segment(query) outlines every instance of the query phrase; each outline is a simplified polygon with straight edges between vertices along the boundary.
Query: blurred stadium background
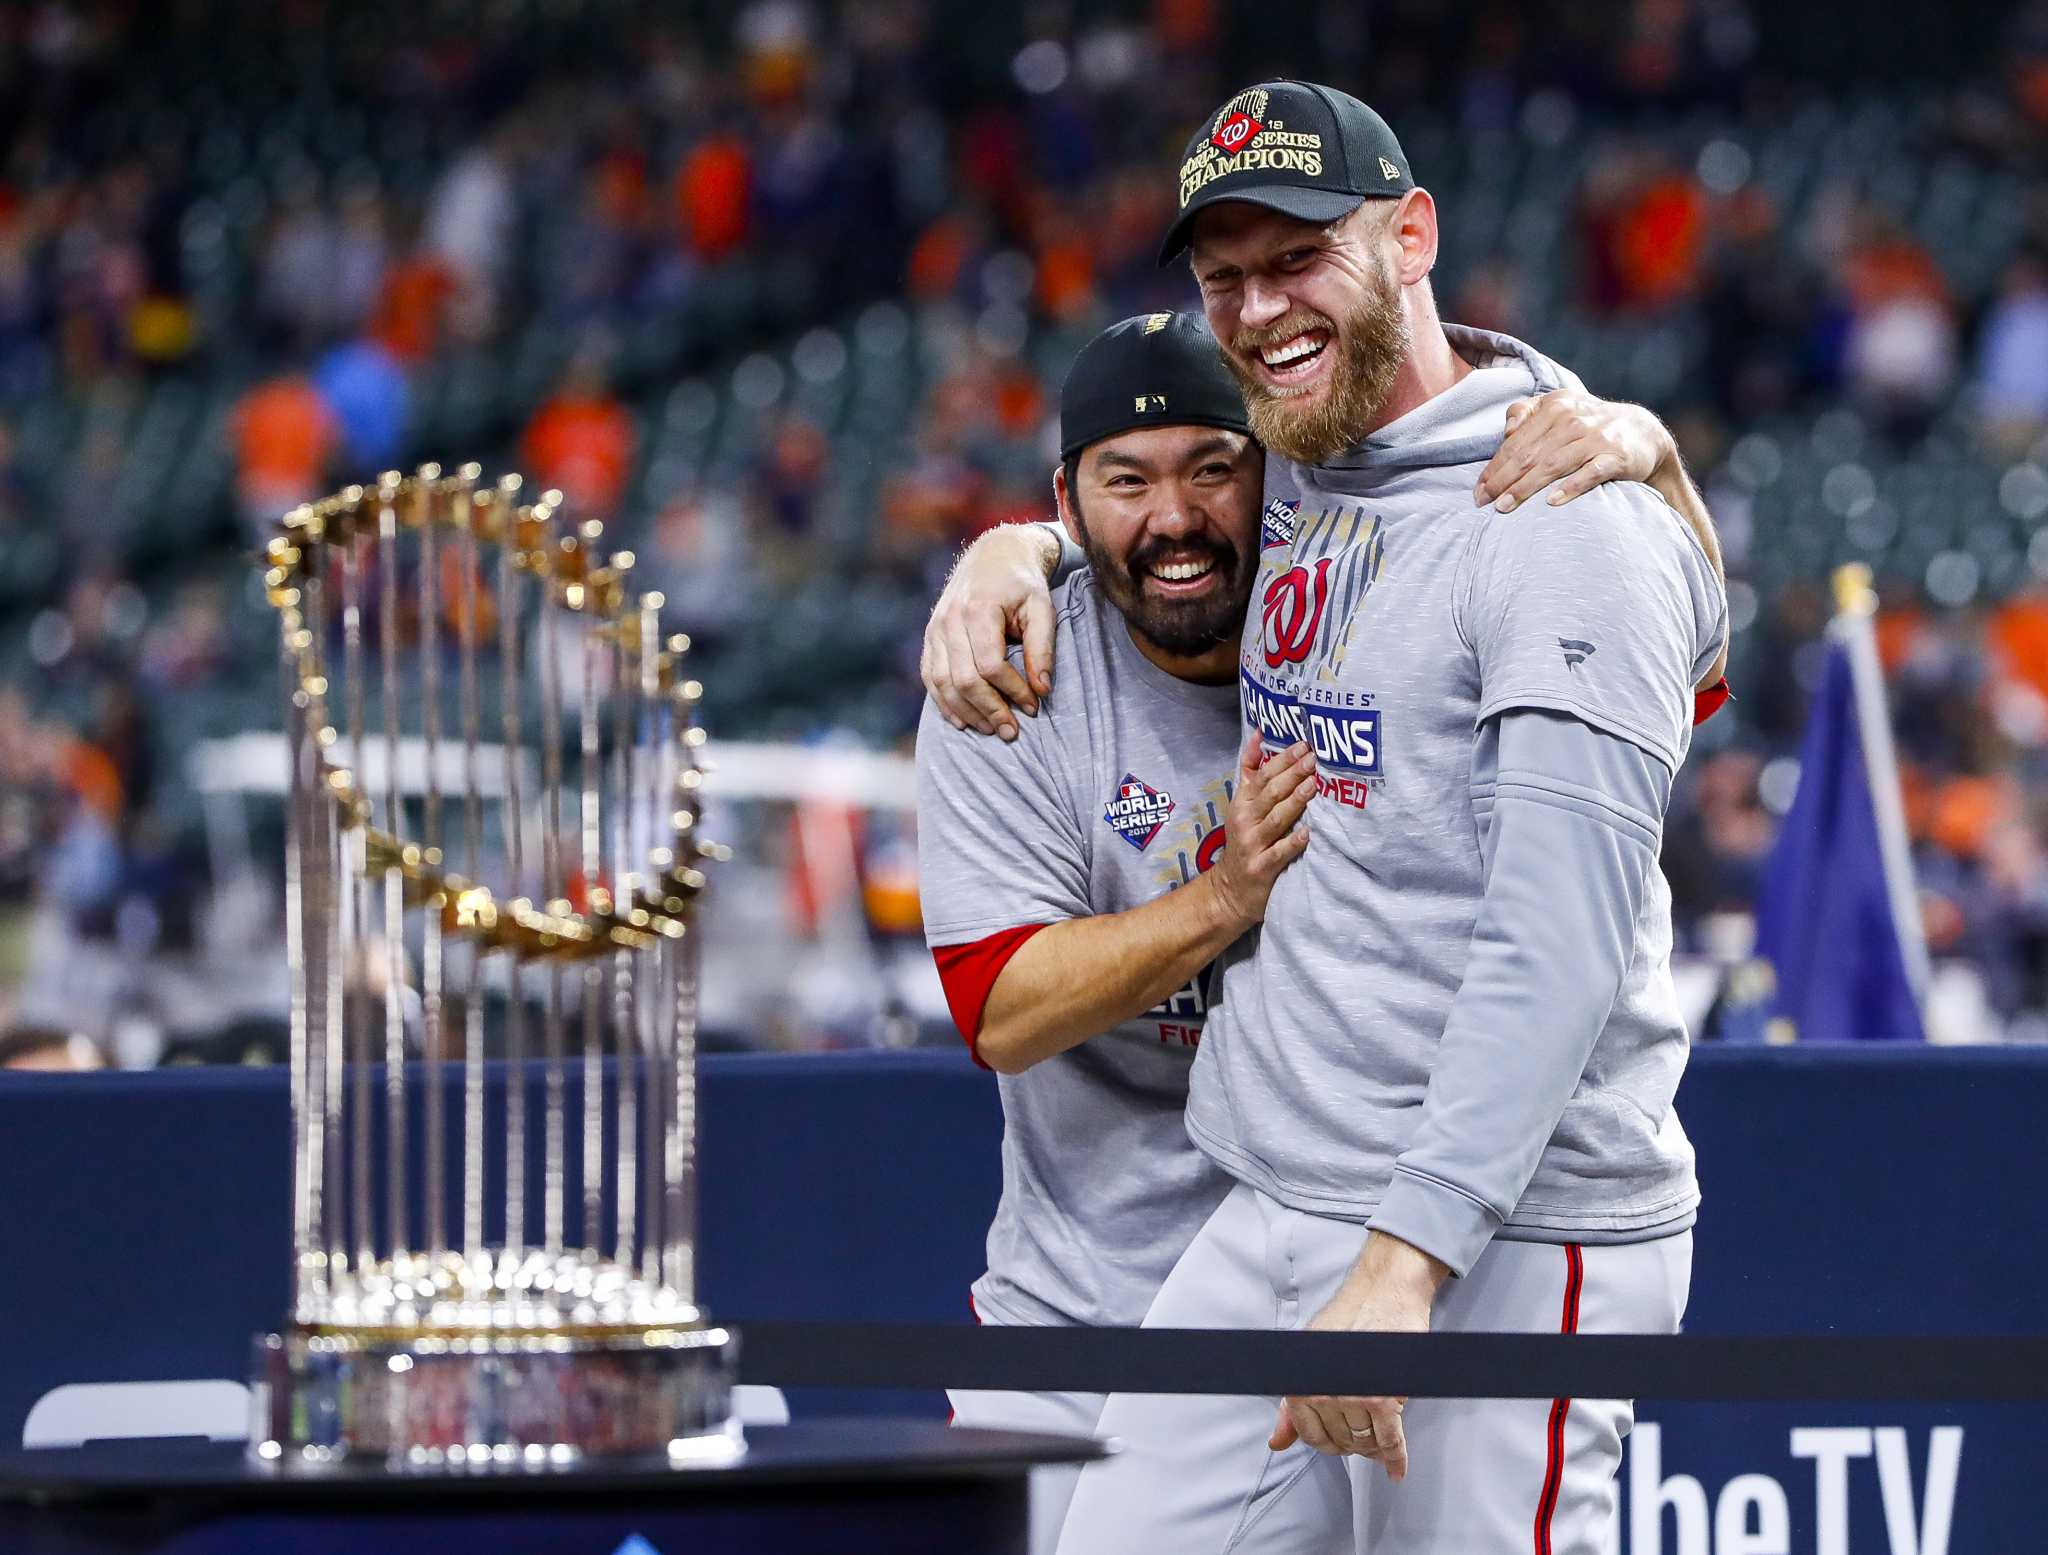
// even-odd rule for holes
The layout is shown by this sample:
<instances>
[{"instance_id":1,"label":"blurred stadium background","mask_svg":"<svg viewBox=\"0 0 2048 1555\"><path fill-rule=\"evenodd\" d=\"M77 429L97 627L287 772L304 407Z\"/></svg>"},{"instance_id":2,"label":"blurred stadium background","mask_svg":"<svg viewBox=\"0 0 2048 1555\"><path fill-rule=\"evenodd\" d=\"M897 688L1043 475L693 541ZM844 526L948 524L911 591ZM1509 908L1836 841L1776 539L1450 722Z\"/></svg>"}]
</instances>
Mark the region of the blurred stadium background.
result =
<instances>
[{"instance_id":1,"label":"blurred stadium background","mask_svg":"<svg viewBox=\"0 0 2048 1555\"><path fill-rule=\"evenodd\" d=\"M1673 424L1728 546L1737 703L1699 732L1665 847L1696 1035L1755 1032L1750 906L1796 764L1836 564L1871 566L1942 1039L2048 1040L2048 9L1970 3L1892 12L1838 0L1569 0L1551 5L1171 0L991 7L954 0L226 4L0 0L0 1028L62 1035L125 1065L275 1057L282 1039L281 816L262 738L278 726L273 619L256 586L255 539L287 506L387 467L471 459L557 487L634 549L706 652L707 723L728 754L713 833L739 847L713 894L708 1022L725 1045L850 1046L954 1040L919 934L906 777L921 621L963 539L1047 508L1056 386L1073 349L1106 321L1193 299L1186 274L1151 264L1187 126L1236 85L1286 73L1345 85L1384 111L1448 215L1437 289L1451 319L1508 329Z\"/></svg>"}]
</instances>

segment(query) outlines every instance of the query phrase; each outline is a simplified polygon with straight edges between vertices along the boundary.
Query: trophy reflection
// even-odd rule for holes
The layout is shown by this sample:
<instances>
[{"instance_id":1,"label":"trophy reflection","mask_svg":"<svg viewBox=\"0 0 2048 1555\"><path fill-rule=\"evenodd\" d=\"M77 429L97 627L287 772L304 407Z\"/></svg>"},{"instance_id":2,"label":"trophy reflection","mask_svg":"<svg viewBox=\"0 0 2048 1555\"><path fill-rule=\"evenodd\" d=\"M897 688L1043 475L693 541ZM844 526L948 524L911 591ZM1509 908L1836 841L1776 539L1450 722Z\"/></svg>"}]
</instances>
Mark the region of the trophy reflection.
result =
<instances>
[{"instance_id":1,"label":"trophy reflection","mask_svg":"<svg viewBox=\"0 0 2048 1555\"><path fill-rule=\"evenodd\" d=\"M660 595L631 592L631 554L601 552L602 526L567 522L555 492L522 504L517 476L480 487L475 465L351 488L288 515L265 555L267 594L279 614L288 755L285 895L291 979L293 1299L285 1331L256 1341L254 1457L294 1469L365 1457L410 1471L558 1467L603 1455L720 1461L741 1450L731 1406L734 1336L706 1321L694 1293L698 896L717 847L699 838L702 736L684 636L664 634ZM537 1116L527 1076L540 1070Z\"/></svg>"}]
</instances>

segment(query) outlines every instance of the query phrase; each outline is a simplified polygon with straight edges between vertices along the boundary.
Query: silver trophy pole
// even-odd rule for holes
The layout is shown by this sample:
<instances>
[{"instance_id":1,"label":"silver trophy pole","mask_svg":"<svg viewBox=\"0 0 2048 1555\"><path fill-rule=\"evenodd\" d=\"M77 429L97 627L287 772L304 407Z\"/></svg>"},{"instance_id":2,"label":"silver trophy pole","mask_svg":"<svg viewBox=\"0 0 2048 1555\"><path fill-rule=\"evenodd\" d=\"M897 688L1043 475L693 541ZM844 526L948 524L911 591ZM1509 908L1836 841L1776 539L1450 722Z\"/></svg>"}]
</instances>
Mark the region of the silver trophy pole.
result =
<instances>
[{"instance_id":1,"label":"silver trophy pole","mask_svg":"<svg viewBox=\"0 0 2048 1555\"><path fill-rule=\"evenodd\" d=\"M668 981L673 964L671 941L665 936L658 941L653 956L655 976L650 998L640 1001L638 1026L646 1054L647 1084L641 1158L645 1166L642 1238L642 1277L651 1287L661 1280L664 1243L665 1175L662 1152L667 1137L665 1118L673 1086L666 1069L667 1025L674 1011ZM638 654L638 696L634 714L651 725L650 773L641 792L648 796L636 805L646 853L651 854L659 830L655 814L667 796L671 758L668 741L662 737L668 727L661 689L660 593L642 595L637 614ZM658 904L660 892L650 884L649 896Z\"/></svg>"},{"instance_id":2,"label":"silver trophy pole","mask_svg":"<svg viewBox=\"0 0 2048 1555\"><path fill-rule=\"evenodd\" d=\"M444 951L440 897L430 894L422 921L421 999L422 1003L421 1046L425 1067L424 1243L431 1277L442 1273L448 1249L446 1222L446 1088L443 1019ZM438 561L434 504L438 494L440 467L430 464L419 469L413 493L420 548L417 585L419 652L422 682L422 730L425 762L423 843L426 863L438 866L443 837L438 765L441 727L438 616Z\"/></svg>"},{"instance_id":3,"label":"silver trophy pole","mask_svg":"<svg viewBox=\"0 0 2048 1555\"><path fill-rule=\"evenodd\" d=\"M544 576L540 587L539 622L541 700L543 867L541 900L548 915L559 915L567 908L562 898L565 880L560 832L563 778L561 748L558 610L553 583ZM550 956L547 965L548 983L544 1038L546 1055L544 1174L544 1250L550 1263L558 1262L563 1253L566 1181L563 976L561 958ZM550 562L556 545L552 525L554 493L545 494L533 513L539 522L541 550Z\"/></svg>"},{"instance_id":4,"label":"silver trophy pole","mask_svg":"<svg viewBox=\"0 0 2048 1555\"><path fill-rule=\"evenodd\" d=\"M672 988L674 1014L670 1032L672 1093L664 1152L665 1174L664 1281L682 1300L694 1305L696 1078L697 977L699 965L697 924L690 920L672 949L677 965ZM703 879L685 860L682 838L693 830L700 808L701 771L696 757L705 733L691 722L696 698L694 682L682 681L670 693L677 707L679 769L671 802L676 813L674 830L678 837L674 875L676 888L693 895ZM678 678L690 642L680 633L668 641Z\"/></svg>"},{"instance_id":5,"label":"silver trophy pole","mask_svg":"<svg viewBox=\"0 0 2048 1555\"><path fill-rule=\"evenodd\" d=\"M482 879L482 805L479 755L478 614L480 610L477 532L480 498L472 489L478 470L470 464L461 471L465 481L457 510L460 520L458 619L460 668L460 700L464 761L464 872L472 888ZM462 1257L473 1279L479 1274L484 1260L485 1143L484 1138L485 1081L481 965L485 950L474 938L467 945L463 991L464 1036L463 1041L464 1091L463 1116Z\"/></svg>"},{"instance_id":6,"label":"silver trophy pole","mask_svg":"<svg viewBox=\"0 0 2048 1555\"><path fill-rule=\"evenodd\" d=\"M355 1048L346 1101L351 1188L348 1227L354 1251L354 1283L358 1291L373 1262L370 1168L370 1090L371 1028L366 966L363 957L369 943L369 884L355 868L354 836L345 839L335 834L335 874L346 879L347 912L337 915L338 953L330 975L339 979L346 993L336 1014L337 1050L345 1057L351 1036ZM367 672L362 615L362 544L351 530L343 557L344 681L348 705L350 758L359 774L367 774L366 717Z\"/></svg>"},{"instance_id":7,"label":"silver trophy pole","mask_svg":"<svg viewBox=\"0 0 2048 1555\"><path fill-rule=\"evenodd\" d=\"M280 634L288 768L285 899L287 952L290 981L290 1088L293 1135L293 1264L291 1310L301 1320L324 1300L325 1271L319 1258L321 1102L316 1086L325 1073L317 1049L318 1036L324 1036L324 968L307 947L305 898L315 892L324 899L314 904L317 919L327 895L309 858L318 822L312 810L319 799L311 694L301 684L299 665L308 632L297 609L281 617ZM282 587L283 575L273 572L272 587Z\"/></svg>"},{"instance_id":8,"label":"silver trophy pole","mask_svg":"<svg viewBox=\"0 0 2048 1555\"><path fill-rule=\"evenodd\" d=\"M500 537L498 580L499 649L501 681L501 736L505 793L502 809L509 895L516 900L524 894L523 807L519 767L524 743L520 672L524 644L519 632L520 610L519 544L515 505L521 482L515 474L500 478L493 494L493 525ZM526 1240L526 1143L527 1099L524 1075L526 1048L522 956L515 948L507 957L505 1144L505 1248L508 1266L516 1269L523 1262Z\"/></svg>"},{"instance_id":9,"label":"silver trophy pole","mask_svg":"<svg viewBox=\"0 0 2048 1555\"><path fill-rule=\"evenodd\" d=\"M385 1178L386 1236L394 1275L407 1263L406 1126L404 999L405 946L404 941L405 879L398 859L387 859L382 869L384 904L384 950ZM399 566L397 547L399 477L393 472L381 478L378 496L379 640L384 748L384 818L387 831L394 840L407 835L399 784L400 689L398 656Z\"/></svg>"},{"instance_id":10,"label":"silver trophy pole","mask_svg":"<svg viewBox=\"0 0 2048 1555\"><path fill-rule=\"evenodd\" d=\"M611 957L613 1034L618 1078L616 1119L614 1259L621 1269L632 1270L635 1260L635 1218L638 1202L636 1170L638 1148L637 1020L635 1011L633 953L621 947ZM629 650L637 623L622 619L612 629L609 690L613 735L610 790L612 905L613 915L631 922L639 909L633 845L634 712L633 697L637 682ZM635 558L627 551L613 556L610 566L623 590Z\"/></svg>"},{"instance_id":11,"label":"silver trophy pole","mask_svg":"<svg viewBox=\"0 0 2048 1555\"><path fill-rule=\"evenodd\" d=\"M581 1218L579 1237L586 1250L597 1246L603 1221L604 1157L603 1063L606 1047L600 1019L603 1008L600 957L582 961L578 970L582 997L583 1083ZM582 626L578 656L581 673L579 700L579 774L580 872L587 911L598 911L603 898L602 875L599 662L604 645L586 621ZM587 565L603 529L595 522L583 525L579 541Z\"/></svg>"}]
</instances>

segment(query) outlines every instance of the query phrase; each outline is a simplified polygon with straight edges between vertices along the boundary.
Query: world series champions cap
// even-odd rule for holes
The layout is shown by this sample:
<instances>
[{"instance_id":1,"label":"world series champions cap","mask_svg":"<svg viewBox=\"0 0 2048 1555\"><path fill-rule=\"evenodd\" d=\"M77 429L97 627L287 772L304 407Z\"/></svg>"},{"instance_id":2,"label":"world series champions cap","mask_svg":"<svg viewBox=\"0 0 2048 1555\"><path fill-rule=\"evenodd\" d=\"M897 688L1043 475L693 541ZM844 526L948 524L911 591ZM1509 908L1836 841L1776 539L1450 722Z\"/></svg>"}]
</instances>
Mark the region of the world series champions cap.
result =
<instances>
[{"instance_id":1,"label":"world series champions cap","mask_svg":"<svg viewBox=\"0 0 2048 1555\"><path fill-rule=\"evenodd\" d=\"M1129 318L1105 329L1080 350L1066 375L1060 394L1060 451L1063 461L1104 438L1143 427L1195 424L1251 433L1240 391L1202 315L1185 313L1155 313Z\"/></svg>"},{"instance_id":2,"label":"world series champions cap","mask_svg":"<svg viewBox=\"0 0 2048 1555\"><path fill-rule=\"evenodd\" d=\"M1365 198L1396 198L1414 187L1408 161L1390 127L1372 108L1346 93L1314 83L1278 79L1239 92L1200 125L1185 151L1178 178L1178 213L1161 246L1159 265L1168 265L1189 247L1193 220L1203 208L1222 200L1243 200L1304 220L1328 224L1352 212Z\"/></svg>"}]
</instances>

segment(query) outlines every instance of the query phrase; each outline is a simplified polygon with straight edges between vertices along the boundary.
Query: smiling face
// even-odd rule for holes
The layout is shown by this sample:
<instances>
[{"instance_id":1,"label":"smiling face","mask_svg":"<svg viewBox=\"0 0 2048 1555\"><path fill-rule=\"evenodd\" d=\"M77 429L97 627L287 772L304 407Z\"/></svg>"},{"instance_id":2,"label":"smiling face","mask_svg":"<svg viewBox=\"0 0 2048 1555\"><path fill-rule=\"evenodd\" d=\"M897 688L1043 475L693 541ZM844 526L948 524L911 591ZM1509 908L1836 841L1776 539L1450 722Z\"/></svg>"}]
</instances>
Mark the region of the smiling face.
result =
<instances>
[{"instance_id":1,"label":"smiling face","mask_svg":"<svg viewBox=\"0 0 2048 1555\"><path fill-rule=\"evenodd\" d=\"M1257 533L1264 460L1259 446L1238 432L1186 424L1125 432L1091 444L1081 452L1070 483L1067 466L1055 475L1062 518L1086 553L1099 585L1143 643L1172 660L1197 660L1223 647L1227 669L1244 618L1258 558Z\"/></svg>"},{"instance_id":2,"label":"smiling face","mask_svg":"<svg viewBox=\"0 0 2048 1555\"><path fill-rule=\"evenodd\" d=\"M1412 346L1396 265L1404 258L1394 231L1404 201L1365 200L1352 214L1325 228L1241 201L1223 201L1200 214L1193 231L1192 263L1207 320L1243 393L1253 429L1264 445L1300 463L1321 463L1359 442L1377 422Z\"/></svg>"}]
</instances>

